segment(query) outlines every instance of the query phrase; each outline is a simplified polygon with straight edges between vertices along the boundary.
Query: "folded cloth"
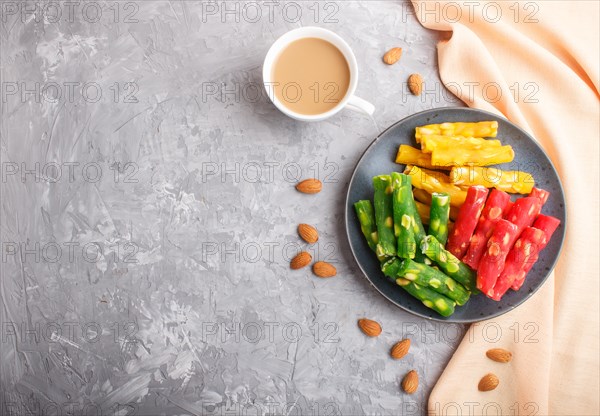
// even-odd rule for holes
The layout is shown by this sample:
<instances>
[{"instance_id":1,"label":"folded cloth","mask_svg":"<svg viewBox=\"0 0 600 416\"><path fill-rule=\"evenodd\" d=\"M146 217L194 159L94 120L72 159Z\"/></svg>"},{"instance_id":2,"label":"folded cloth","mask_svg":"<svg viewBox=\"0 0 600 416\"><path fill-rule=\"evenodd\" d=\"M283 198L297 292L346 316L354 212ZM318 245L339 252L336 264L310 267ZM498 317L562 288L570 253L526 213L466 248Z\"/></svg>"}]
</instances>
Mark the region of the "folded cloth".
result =
<instances>
[{"instance_id":1,"label":"folded cloth","mask_svg":"<svg viewBox=\"0 0 600 416\"><path fill-rule=\"evenodd\" d=\"M416 16L426 28L449 32L438 45L439 75L448 89L468 105L502 115L531 133L547 152L558 170L565 189L567 205L567 234L562 254L553 274L533 297L516 309L498 318L472 325L430 395L429 415L465 414L600 415L599 312L599 217L598 212L600 111L599 104L599 1L535 1L496 1L412 1ZM488 360L484 352L491 348L505 348L513 353L513 361L507 365ZM487 373L495 373L501 382L494 391L478 392L478 382Z\"/></svg>"}]
</instances>

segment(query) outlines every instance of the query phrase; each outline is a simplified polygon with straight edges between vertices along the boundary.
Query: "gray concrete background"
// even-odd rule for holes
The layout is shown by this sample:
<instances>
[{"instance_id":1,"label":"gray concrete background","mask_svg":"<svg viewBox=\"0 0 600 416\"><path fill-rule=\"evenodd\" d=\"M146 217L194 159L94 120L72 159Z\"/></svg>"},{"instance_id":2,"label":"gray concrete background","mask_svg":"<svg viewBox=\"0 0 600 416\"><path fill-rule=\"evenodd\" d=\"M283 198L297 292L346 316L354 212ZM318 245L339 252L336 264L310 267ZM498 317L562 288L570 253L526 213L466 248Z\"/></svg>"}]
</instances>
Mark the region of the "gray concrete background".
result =
<instances>
[{"instance_id":1,"label":"gray concrete background","mask_svg":"<svg viewBox=\"0 0 600 416\"><path fill-rule=\"evenodd\" d=\"M84 3L2 2L1 42L1 208L2 274L0 282L2 335L0 364L2 414L71 414L204 415L270 414L297 415L425 414L428 394L458 343L464 327L430 323L398 310L370 287L352 260L343 227L343 203L349 176L362 151L386 126L416 111L458 103L442 90L436 71L435 45L439 35L421 28L407 3L387 1L375 2L202 3L193 1L91 2ZM347 109L324 123L304 124L288 119L275 109L261 89L261 63L271 43L284 32L303 25L319 25L341 34L355 51L361 73L357 94L377 106L373 120ZM288 261L301 247L336 265L339 276L324 281L314 277L308 269L290 272ZM324 182L323 192L312 197L294 191L297 179L316 176ZM379 338L366 339L355 324L363 316L378 320L385 330ZM411 353L398 363L388 357L389 346L405 336L413 339ZM418 370L422 384L414 396L403 395L398 384L410 369ZM425 76L427 93L418 98L408 95L405 80L412 71ZM300 222L316 225L322 238L309 248L295 234ZM389 67L380 62L384 51L396 45L404 49L400 64Z\"/></svg>"}]
</instances>

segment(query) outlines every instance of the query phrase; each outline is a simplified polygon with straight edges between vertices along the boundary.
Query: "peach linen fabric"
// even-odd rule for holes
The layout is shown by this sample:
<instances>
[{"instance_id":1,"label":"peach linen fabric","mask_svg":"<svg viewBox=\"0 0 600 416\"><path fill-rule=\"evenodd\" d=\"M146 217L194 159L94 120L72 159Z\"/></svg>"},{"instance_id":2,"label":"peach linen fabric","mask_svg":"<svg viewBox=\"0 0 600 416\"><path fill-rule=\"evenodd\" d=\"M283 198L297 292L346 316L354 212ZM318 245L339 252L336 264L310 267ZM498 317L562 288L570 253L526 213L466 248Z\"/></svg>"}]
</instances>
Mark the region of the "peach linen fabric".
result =
<instances>
[{"instance_id":1,"label":"peach linen fabric","mask_svg":"<svg viewBox=\"0 0 600 416\"><path fill-rule=\"evenodd\" d=\"M599 325L599 145L600 135L598 82L600 61L598 33L599 5L598 1L529 1L461 2L451 1L429 2L413 1L416 16L426 28L449 32L437 47L441 80L467 105L502 115L531 133L542 145L558 170L565 189L567 204L567 234L562 254L553 274L534 296L518 308L498 318L472 325L431 393L428 406L430 415L517 414L536 415L599 415ZM499 364L486 358L485 351L495 347L503 347L513 352L514 358L510 364ZM500 384L496 390L483 393L477 390L479 379L490 371L499 376ZM496 92L496 85L500 87L501 97Z\"/></svg>"}]
</instances>

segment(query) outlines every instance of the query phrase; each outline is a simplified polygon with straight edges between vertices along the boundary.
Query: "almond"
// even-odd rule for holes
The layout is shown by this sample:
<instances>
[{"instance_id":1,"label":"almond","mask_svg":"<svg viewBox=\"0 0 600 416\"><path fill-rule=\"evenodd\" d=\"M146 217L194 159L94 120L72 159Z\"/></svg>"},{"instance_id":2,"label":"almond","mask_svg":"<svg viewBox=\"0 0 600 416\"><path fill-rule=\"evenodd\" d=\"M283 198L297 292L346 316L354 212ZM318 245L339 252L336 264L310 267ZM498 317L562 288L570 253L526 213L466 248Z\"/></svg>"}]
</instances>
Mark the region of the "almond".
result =
<instances>
[{"instance_id":1,"label":"almond","mask_svg":"<svg viewBox=\"0 0 600 416\"><path fill-rule=\"evenodd\" d=\"M307 252L303 251L298 254L292 259L290 263L290 267L295 270L300 269L308 265L312 260L312 256Z\"/></svg>"},{"instance_id":2,"label":"almond","mask_svg":"<svg viewBox=\"0 0 600 416\"><path fill-rule=\"evenodd\" d=\"M363 318L358 321L358 325L364 334L370 337L376 337L380 335L382 331L381 325L377 322L366 318Z\"/></svg>"},{"instance_id":3,"label":"almond","mask_svg":"<svg viewBox=\"0 0 600 416\"><path fill-rule=\"evenodd\" d=\"M315 194L320 192L322 188L322 182L317 179L307 179L302 181L296 185L296 189L300 192L308 194Z\"/></svg>"},{"instance_id":4,"label":"almond","mask_svg":"<svg viewBox=\"0 0 600 416\"><path fill-rule=\"evenodd\" d=\"M482 392L494 390L499 384L499 380L497 376L491 373L489 373L482 377L482 378L479 382L478 387L479 391L483 391Z\"/></svg>"},{"instance_id":5,"label":"almond","mask_svg":"<svg viewBox=\"0 0 600 416\"><path fill-rule=\"evenodd\" d=\"M329 263L321 261L317 262L313 265L313 273L317 276L322 278L326 278L335 276L337 272L335 267Z\"/></svg>"},{"instance_id":6,"label":"almond","mask_svg":"<svg viewBox=\"0 0 600 416\"><path fill-rule=\"evenodd\" d=\"M415 370L411 370L410 372L406 374L401 384L402 388L406 393L411 394L415 393L418 388L419 382L418 374Z\"/></svg>"},{"instance_id":7,"label":"almond","mask_svg":"<svg viewBox=\"0 0 600 416\"><path fill-rule=\"evenodd\" d=\"M298 233L303 240L310 244L313 244L317 242L319 237L318 232L316 228L310 225L306 224L299 224L298 229Z\"/></svg>"},{"instance_id":8,"label":"almond","mask_svg":"<svg viewBox=\"0 0 600 416\"><path fill-rule=\"evenodd\" d=\"M400 359L405 356L408 352L410 348L410 343L411 345L410 339L404 339L394 344L394 345L391 349L390 354L392 358L396 359Z\"/></svg>"},{"instance_id":9,"label":"almond","mask_svg":"<svg viewBox=\"0 0 600 416\"><path fill-rule=\"evenodd\" d=\"M402 53L402 49L403 48L395 47L386 52L383 57L383 61L388 65L392 65L399 61L401 57Z\"/></svg>"},{"instance_id":10,"label":"almond","mask_svg":"<svg viewBox=\"0 0 600 416\"><path fill-rule=\"evenodd\" d=\"M412 94L416 96L418 96L422 93L423 80L420 74L414 73L416 74L411 74L408 79L408 87Z\"/></svg>"},{"instance_id":11,"label":"almond","mask_svg":"<svg viewBox=\"0 0 600 416\"><path fill-rule=\"evenodd\" d=\"M497 362L503 363L507 363L511 361L512 359L512 354L511 352L504 349L498 348L494 348L496 349L491 349L486 352L486 356L490 359Z\"/></svg>"}]
</instances>

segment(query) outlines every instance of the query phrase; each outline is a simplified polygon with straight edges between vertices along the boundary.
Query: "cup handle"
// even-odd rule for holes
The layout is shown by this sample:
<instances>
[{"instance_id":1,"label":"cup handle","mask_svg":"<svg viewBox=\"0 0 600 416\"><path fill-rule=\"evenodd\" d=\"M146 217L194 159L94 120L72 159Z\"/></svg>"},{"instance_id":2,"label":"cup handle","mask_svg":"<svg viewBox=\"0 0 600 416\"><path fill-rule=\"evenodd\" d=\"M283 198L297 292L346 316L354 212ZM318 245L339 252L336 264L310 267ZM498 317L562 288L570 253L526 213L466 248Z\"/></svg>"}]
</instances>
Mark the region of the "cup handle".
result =
<instances>
[{"instance_id":1,"label":"cup handle","mask_svg":"<svg viewBox=\"0 0 600 416\"><path fill-rule=\"evenodd\" d=\"M352 95L347 103L347 107L355 111L362 112L370 116L374 113L375 109L374 105L363 99L357 96Z\"/></svg>"}]
</instances>

